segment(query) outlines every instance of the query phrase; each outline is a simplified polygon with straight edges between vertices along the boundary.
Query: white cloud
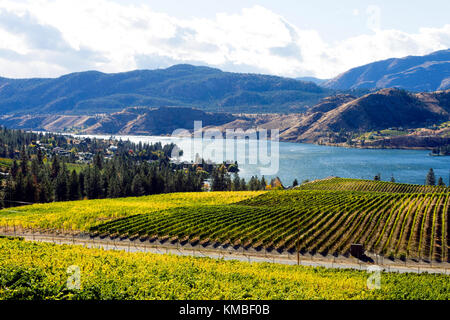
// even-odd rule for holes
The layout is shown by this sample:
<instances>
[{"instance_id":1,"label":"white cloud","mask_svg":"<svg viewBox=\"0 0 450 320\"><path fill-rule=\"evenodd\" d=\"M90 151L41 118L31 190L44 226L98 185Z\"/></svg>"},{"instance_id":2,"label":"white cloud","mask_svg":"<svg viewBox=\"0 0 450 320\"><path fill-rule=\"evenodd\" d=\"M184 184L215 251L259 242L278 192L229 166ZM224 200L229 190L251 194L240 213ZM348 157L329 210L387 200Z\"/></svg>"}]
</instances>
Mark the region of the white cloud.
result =
<instances>
[{"instance_id":1,"label":"white cloud","mask_svg":"<svg viewBox=\"0 0 450 320\"><path fill-rule=\"evenodd\" d=\"M300 29L277 14L260 6L244 9L238 14L218 14L212 19L178 19L164 13L155 12L148 6L127 5L103 0L78 1L72 0L58 1L44 0L22 1L0 0L0 76L18 77L41 76L55 76L70 72L92 69L108 72L126 71L131 69L165 67L177 63L190 63L210 65L228 70L246 72L260 72L288 76L312 75L325 78L332 77L350 68L377 60L414 54L419 55L450 47L450 24L440 28L422 28L415 35L396 30L382 30L374 26L372 34L363 34L335 43L326 43L317 31Z\"/></svg>"}]
</instances>

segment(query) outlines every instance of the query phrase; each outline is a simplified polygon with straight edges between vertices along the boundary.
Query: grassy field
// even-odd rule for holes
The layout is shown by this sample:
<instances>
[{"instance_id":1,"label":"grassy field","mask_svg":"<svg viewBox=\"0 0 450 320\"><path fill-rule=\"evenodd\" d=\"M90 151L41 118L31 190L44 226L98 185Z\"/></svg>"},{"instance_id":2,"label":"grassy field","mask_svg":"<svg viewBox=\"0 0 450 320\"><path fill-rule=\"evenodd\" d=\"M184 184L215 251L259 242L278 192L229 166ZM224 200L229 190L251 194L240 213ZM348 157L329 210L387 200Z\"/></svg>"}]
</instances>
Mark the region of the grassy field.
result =
<instances>
[{"instance_id":1,"label":"grassy field","mask_svg":"<svg viewBox=\"0 0 450 320\"><path fill-rule=\"evenodd\" d=\"M262 192L207 192L203 193L183 193L154 195L135 198L104 199L98 200L88 200L68 202L61 202L45 204L39 204L28 206L11 208L0 210L0 226L6 225L27 228L56 229L88 231L91 227L103 222L113 219L139 214L150 213L166 209L180 207L217 205L237 202L261 194Z\"/></svg>"},{"instance_id":2,"label":"grassy field","mask_svg":"<svg viewBox=\"0 0 450 320\"><path fill-rule=\"evenodd\" d=\"M9 158L0 158L0 168L1 170L6 172L7 171L11 168L12 165L14 160ZM73 163L66 163L67 168L69 171L73 171L74 170L78 173L86 166L85 164ZM17 160L17 164L20 164L20 160ZM31 165L31 162L29 162L29 165ZM51 165L51 162L49 162L49 165Z\"/></svg>"},{"instance_id":3,"label":"grassy field","mask_svg":"<svg viewBox=\"0 0 450 320\"><path fill-rule=\"evenodd\" d=\"M367 280L370 274L363 271L329 269L267 264L252 264L243 262L143 253L130 253L86 248L79 246L59 245L0 239L0 299L170 299L397 299L450 299L449 283L448 276L424 274L381 274L381 288L373 290L367 289ZM79 267L80 273L80 289L69 289L66 285L69 275L66 270L71 266Z\"/></svg>"}]
</instances>

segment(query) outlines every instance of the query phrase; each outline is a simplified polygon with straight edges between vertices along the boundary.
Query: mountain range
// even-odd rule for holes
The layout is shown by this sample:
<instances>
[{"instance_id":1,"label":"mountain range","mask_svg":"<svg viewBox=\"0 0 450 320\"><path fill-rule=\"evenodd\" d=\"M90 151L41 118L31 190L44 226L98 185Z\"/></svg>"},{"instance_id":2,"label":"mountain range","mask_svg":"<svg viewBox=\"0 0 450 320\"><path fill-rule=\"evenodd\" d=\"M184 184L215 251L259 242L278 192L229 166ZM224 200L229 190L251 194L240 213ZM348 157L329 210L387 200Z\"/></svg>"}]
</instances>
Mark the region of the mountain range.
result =
<instances>
[{"instance_id":1,"label":"mountain range","mask_svg":"<svg viewBox=\"0 0 450 320\"><path fill-rule=\"evenodd\" d=\"M438 51L424 56L410 56L402 58L393 58L372 63L352 69L336 77L321 84L327 88L338 90L361 89L400 88L416 92L433 91L450 89L450 49Z\"/></svg>"},{"instance_id":2,"label":"mountain range","mask_svg":"<svg viewBox=\"0 0 450 320\"><path fill-rule=\"evenodd\" d=\"M213 113L187 107L161 107L157 108L141 107L128 108L118 112L100 115L5 115L0 118L0 125L16 128L59 132L66 131L88 134L122 134L163 135L170 134L176 129L180 128L187 129L192 131L195 120L202 121L204 127L217 129L223 131L227 129L248 129L257 127L267 129L279 129L281 141L302 142L319 142L327 138L330 133L349 132L360 133L381 130L393 127L407 129L424 127L450 120L450 90L427 93L413 93L400 89L390 88L377 91L358 97L347 94L340 94L327 97L304 113L278 114L245 114Z\"/></svg>"},{"instance_id":3,"label":"mountain range","mask_svg":"<svg viewBox=\"0 0 450 320\"><path fill-rule=\"evenodd\" d=\"M272 112L285 111L292 107L298 110L305 110L305 106L314 104L332 92L313 83L298 80L267 75L231 73L212 68L187 65L177 65L166 69L150 70L139 70L121 73L109 74L93 71L69 74L55 79L12 79L0 78L0 114L43 114L88 114L117 112L129 107L143 106L150 107L173 106L188 106L210 111L239 112Z\"/></svg>"},{"instance_id":4,"label":"mountain range","mask_svg":"<svg viewBox=\"0 0 450 320\"><path fill-rule=\"evenodd\" d=\"M280 129L282 141L317 142L325 140L331 133L348 132L365 132L393 127L410 128L419 128L450 121L450 50L442 50L426 56L384 60L356 68L327 81L312 78L292 79L267 75L231 73L212 68L187 65L177 65L166 69L150 70L139 70L123 73L109 74L93 71L70 74L54 79L12 79L0 78L0 125L30 130L65 131L96 134L141 134L160 135L169 134L177 128L192 129L194 120L202 120L204 126L221 129L234 128L246 129L255 127ZM428 135L429 131L422 131L422 135Z\"/></svg>"}]
</instances>

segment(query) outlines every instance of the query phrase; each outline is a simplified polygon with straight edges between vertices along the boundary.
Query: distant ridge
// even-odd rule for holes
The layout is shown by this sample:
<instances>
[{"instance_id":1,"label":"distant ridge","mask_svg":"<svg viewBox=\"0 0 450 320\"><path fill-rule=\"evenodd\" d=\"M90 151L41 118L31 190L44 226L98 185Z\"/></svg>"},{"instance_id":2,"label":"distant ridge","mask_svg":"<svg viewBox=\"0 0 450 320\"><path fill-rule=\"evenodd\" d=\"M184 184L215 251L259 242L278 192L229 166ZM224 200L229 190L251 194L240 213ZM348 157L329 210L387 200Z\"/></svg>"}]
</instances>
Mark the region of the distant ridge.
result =
<instances>
[{"instance_id":1,"label":"distant ridge","mask_svg":"<svg viewBox=\"0 0 450 320\"><path fill-rule=\"evenodd\" d=\"M352 69L322 84L324 87L338 90L361 89L400 88L416 92L433 91L450 89L450 49L446 49L423 56L410 56L402 58L393 58L372 63Z\"/></svg>"},{"instance_id":2,"label":"distant ridge","mask_svg":"<svg viewBox=\"0 0 450 320\"><path fill-rule=\"evenodd\" d=\"M182 106L198 108L209 111L234 112L282 112L291 107L300 108L317 103L320 99L329 94L330 90L318 86L314 83L267 75L232 73L213 68L182 64L165 69L149 70L140 70L111 74L94 71L74 73L51 79L12 79L0 78L0 114L83 114L110 113L120 111L128 107L144 106L149 107Z\"/></svg>"}]
</instances>

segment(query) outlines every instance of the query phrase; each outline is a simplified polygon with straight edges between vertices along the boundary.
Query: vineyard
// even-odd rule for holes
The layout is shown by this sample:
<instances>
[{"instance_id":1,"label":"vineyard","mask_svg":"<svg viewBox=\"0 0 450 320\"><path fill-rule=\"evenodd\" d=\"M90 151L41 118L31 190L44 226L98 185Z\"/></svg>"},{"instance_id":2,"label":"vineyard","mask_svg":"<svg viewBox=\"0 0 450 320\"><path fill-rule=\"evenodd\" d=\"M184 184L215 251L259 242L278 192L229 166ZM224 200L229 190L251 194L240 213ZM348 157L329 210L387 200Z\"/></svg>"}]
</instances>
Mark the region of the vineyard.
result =
<instances>
[{"instance_id":1,"label":"vineyard","mask_svg":"<svg viewBox=\"0 0 450 320\"><path fill-rule=\"evenodd\" d=\"M31 228L45 230L87 231L94 225L110 220L133 215L139 214L156 212L161 210L183 206L200 206L227 204L240 201L261 194L262 192L222 192L180 193L162 194L140 197L119 198L115 199L87 200L79 201L59 202L44 204L37 204L28 206L9 208L0 210L0 226L6 226L20 228Z\"/></svg>"},{"instance_id":2,"label":"vineyard","mask_svg":"<svg viewBox=\"0 0 450 320\"><path fill-rule=\"evenodd\" d=\"M0 239L0 300L9 299L17 300L28 299L42 300L57 299L92 299L96 300L127 299L156 299L160 300L185 299L311 299L437 299L448 300L450 296L448 288L448 279L447 275L382 273L381 278L381 288L377 290L368 290L366 281L370 275L365 271L345 270L279 265L264 263L251 264L244 262L143 253L129 253L121 251L108 251L73 245L59 245ZM67 271L69 267L79 268L80 288L68 289L66 284L70 275Z\"/></svg>"},{"instance_id":3,"label":"vineyard","mask_svg":"<svg viewBox=\"0 0 450 320\"><path fill-rule=\"evenodd\" d=\"M449 193L406 194L342 191L314 191L293 190L289 191L274 191L233 204L204 206L179 207L146 214L136 215L105 223L91 228L91 232L98 236L106 236L146 240L159 239L204 245L213 243L248 248L274 250L293 253L299 250L304 253L341 254L348 255L351 243L362 243L368 251L391 257L441 261L448 261L448 221Z\"/></svg>"},{"instance_id":4,"label":"vineyard","mask_svg":"<svg viewBox=\"0 0 450 320\"><path fill-rule=\"evenodd\" d=\"M448 241L450 192L444 188L349 179L334 178L306 184L297 189L265 192L215 192L168 194L133 198L78 201L27 206L0 211L0 226L54 230L73 230L89 232L94 236L149 241L158 240L181 244L208 245L270 251L282 253L293 253L297 252L328 255L348 255L352 244L356 243L363 244L366 251L392 258L448 262L450 258Z\"/></svg>"},{"instance_id":5,"label":"vineyard","mask_svg":"<svg viewBox=\"0 0 450 320\"><path fill-rule=\"evenodd\" d=\"M450 188L438 186L431 186L419 185L396 183L381 181L366 180L343 178L332 178L328 179L318 180L304 184L296 188L300 190L324 190L347 191L383 192L398 193L441 193L450 192Z\"/></svg>"}]
</instances>

